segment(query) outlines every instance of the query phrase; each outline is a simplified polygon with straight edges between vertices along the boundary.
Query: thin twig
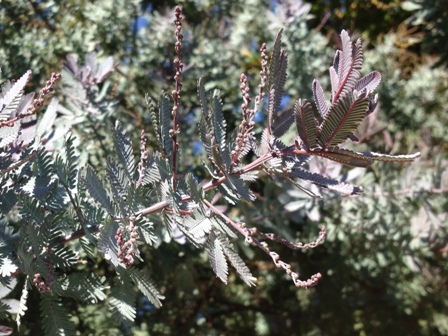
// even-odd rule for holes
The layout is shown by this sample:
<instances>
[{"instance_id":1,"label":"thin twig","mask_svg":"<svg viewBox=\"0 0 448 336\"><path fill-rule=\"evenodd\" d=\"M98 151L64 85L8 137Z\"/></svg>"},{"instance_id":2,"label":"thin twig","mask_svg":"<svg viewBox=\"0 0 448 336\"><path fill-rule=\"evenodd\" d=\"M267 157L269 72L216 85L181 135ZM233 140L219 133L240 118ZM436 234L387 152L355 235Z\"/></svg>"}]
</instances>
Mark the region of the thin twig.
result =
<instances>
[{"instance_id":1,"label":"thin twig","mask_svg":"<svg viewBox=\"0 0 448 336\"><path fill-rule=\"evenodd\" d=\"M322 276L320 273L315 274L305 281L300 280L298 274L291 271L291 265L281 260L279 255L275 252L270 250L266 242L261 242L252 235L257 234L257 230L254 228L249 229L245 227L245 223L239 224L233 221L216 207L212 205L209 201L203 200L204 204L212 211L223 219L227 225L232 227L242 235L244 236L246 242L254 244L271 257L277 267L283 268L293 281L296 287L309 288L316 285ZM314 242L305 245L302 244L302 249L306 245L310 248L317 246L324 239L326 232L325 227L323 227L318 239ZM276 241L284 243L281 239L277 238Z\"/></svg>"}]
</instances>

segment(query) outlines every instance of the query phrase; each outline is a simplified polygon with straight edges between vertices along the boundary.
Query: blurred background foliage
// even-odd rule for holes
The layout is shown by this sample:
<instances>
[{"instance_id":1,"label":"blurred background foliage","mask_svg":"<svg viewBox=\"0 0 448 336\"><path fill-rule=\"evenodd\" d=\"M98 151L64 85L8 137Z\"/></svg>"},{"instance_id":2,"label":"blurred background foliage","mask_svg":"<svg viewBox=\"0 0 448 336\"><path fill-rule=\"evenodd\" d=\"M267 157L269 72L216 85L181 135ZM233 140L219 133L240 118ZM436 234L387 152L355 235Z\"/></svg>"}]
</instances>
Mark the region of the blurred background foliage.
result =
<instances>
[{"instance_id":1,"label":"blurred background foliage","mask_svg":"<svg viewBox=\"0 0 448 336\"><path fill-rule=\"evenodd\" d=\"M311 98L311 83L316 76L328 90L328 68L339 42L337 37L341 29L347 29L353 37L362 36L365 49L364 74L374 69L381 71L383 79L379 89L380 109L361 126L362 134L357 150L367 149L388 153L422 152L422 158L413 165L377 164L366 170L352 169L321 160L311 162L313 169L332 177L343 177L365 187L363 196L346 198L325 193L323 200L313 200L282 182L265 184L258 182L253 187L258 196L257 202L230 209L232 217L292 240L308 241L316 237L322 224L328 228L326 244L308 252L289 251L281 245L274 248L305 277L320 271L325 276L316 288L300 290L259 251L241 243L240 251L259 282L257 288L248 288L233 273L226 287L213 274L203 252L181 242L162 242L156 250L143 250L146 266L166 297L163 308L157 310L140 298L136 326L126 330L112 320L106 308L78 305L67 300L66 305L74 317L80 335L254 335L448 335L448 253L447 216L448 170L447 159L448 90L447 55L448 7L445 0L339 0L305 2L288 0L249 0L242 2L223 0L182 1L96 0L39 1L2 0L0 10L0 60L3 78L18 78L28 69L33 70L33 86L27 89L37 91L55 70L59 72L67 55L74 54L81 62L88 52L96 52L100 59L111 55L119 66L107 83L109 98L115 102L107 118L122 121L138 143L141 128L150 131L150 121L145 105L145 93L156 99L162 90L172 91L174 47L173 6L182 5L186 24L184 31L185 74L183 79L181 121L182 127L181 150L184 172L191 171L200 177L204 176L196 126L199 115L195 81L205 75L208 87L221 89L229 132L240 118L239 75L244 71L252 80L251 88L255 93L260 65L259 47L265 40L270 48L278 29L284 27L284 41L290 56L287 91L282 104L286 110L298 98ZM99 170L112 149L108 123L103 119L87 118L70 126L79 139L79 149L87 160ZM41 323L32 292L22 334L31 334ZM110 273L107 263L85 265L93 271L106 275ZM2 316L2 325L13 325L12 320ZM259 113L256 120L262 123L265 115Z\"/></svg>"}]
</instances>

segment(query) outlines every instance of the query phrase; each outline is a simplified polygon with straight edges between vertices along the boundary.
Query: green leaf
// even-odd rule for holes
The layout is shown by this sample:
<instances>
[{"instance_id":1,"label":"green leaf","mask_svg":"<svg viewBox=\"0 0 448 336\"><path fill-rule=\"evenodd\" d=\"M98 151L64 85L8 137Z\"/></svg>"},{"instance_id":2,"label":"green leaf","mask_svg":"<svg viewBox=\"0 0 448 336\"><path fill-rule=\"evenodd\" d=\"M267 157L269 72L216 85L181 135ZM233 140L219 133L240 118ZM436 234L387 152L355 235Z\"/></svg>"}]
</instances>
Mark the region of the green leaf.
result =
<instances>
[{"instance_id":1,"label":"green leaf","mask_svg":"<svg viewBox=\"0 0 448 336\"><path fill-rule=\"evenodd\" d=\"M146 273L133 267L130 271L130 276L134 282L141 291L156 308L161 308L162 304L160 300L163 300L165 297L158 291L153 282Z\"/></svg>"},{"instance_id":2,"label":"green leaf","mask_svg":"<svg viewBox=\"0 0 448 336\"><path fill-rule=\"evenodd\" d=\"M211 99L211 110L213 121L213 126L215 138L215 142L219 145L220 151L224 151L226 144L226 122L223 115L222 108L222 103L221 99L219 95L219 90L214 90Z\"/></svg>"},{"instance_id":3,"label":"green leaf","mask_svg":"<svg viewBox=\"0 0 448 336\"><path fill-rule=\"evenodd\" d=\"M126 171L119 166L117 164L112 158L108 158L107 162L107 166L106 170L108 175L112 191L116 199L120 199L127 194L128 189L130 184L129 176Z\"/></svg>"},{"instance_id":4,"label":"green leaf","mask_svg":"<svg viewBox=\"0 0 448 336\"><path fill-rule=\"evenodd\" d=\"M111 290L109 301L110 309L113 317L126 325L128 325L133 322L136 316L135 299L135 292L132 283L131 278L128 274L128 272L122 271L118 275L114 280L114 284Z\"/></svg>"},{"instance_id":5,"label":"green leaf","mask_svg":"<svg viewBox=\"0 0 448 336\"><path fill-rule=\"evenodd\" d=\"M187 186L188 191L193 199L194 201L199 202L204 198L205 194L202 188L195 179L193 175L194 174L188 173L185 178L185 179Z\"/></svg>"},{"instance_id":6,"label":"green leaf","mask_svg":"<svg viewBox=\"0 0 448 336\"><path fill-rule=\"evenodd\" d=\"M112 127L112 133L115 147L118 157L126 172L129 179L133 181L133 177L135 169L135 160L133 155L133 151L132 144L128 138L121 124L118 121L115 126L116 127Z\"/></svg>"},{"instance_id":7,"label":"green leaf","mask_svg":"<svg viewBox=\"0 0 448 336\"><path fill-rule=\"evenodd\" d=\"M78 164L79 158L76 154L75 150L74 143L75 138L70 134L65 141L65 156L64 160L59 154L55 160L55 171L58 177L63 183L66 186L70 189L74 189L76 187L76 183L78 174Z\"/></svg>"},{"instance_id":8,"label":"green leaf","mask_svg":"<svg viewBox=\"0 0 448 336\"><path fill-rule=\"evenodd\" d=\"M245 264L238 254L234 251L233 247L226 237L219 237L223 250L225 254L228 258L233 267L234 267L241 278L248 286L255 286L256 279L251 273L249 269Z\"/></svg>"},{"instance_id":9,"label":"green leaf","mask_svg":"<svg viewBox=\"0 0 448 336\"><path fill-rule=\"evenodd\" d=\"M86 301L90 303L97 303L106 299L107 297L105 293L104 294L105 286L104 288L105 277L100 277L92 273L80 272L69 274L64 278L59 280L52 288L56 294L66 297L69 297L77 300Z\"/></svg>"},{"instance_id":10,"label":"green leaf","mask_svg":"<svg viewBox=\"0 0 448 336\"><path fill-rule=\"evenodd\" d=\"M162 150L165 155L169 155L172 151L173 147L172 138L170 134L171 126L171 110L170 101L167 93L163 92L162 93L159 99L159 109L160 131L160 142L162 146Z\"/></svg>"},{"instance_id":11,"label":"green leaf","mask_svg":"<svg viewBox=\"0 0 448 336\"><path fill-rule=\"evenodd\" d=\"M212 232L209 236L206 247L206 250L208 254L212 268L215 273L223 282L227 284L227 278L228 272L227 261L226 261L223 249L222 244L216 235Z\"/></svg>"},{"instance_id":12,"label":"green leaf","mask_svg":"<svg viewBox=\"0 0 448 336\"><path fill-rule=\"evenodd\" d=\"M109 214L114 215L114 209L111 200L107 194L105 189L101 181L96 174L91 166L87 166L86 171L86 176L84 180L85 185L90 194Z\"/></svg>"},{"instance_id":13,"label":"green leaf","mask_svg":"<svg viewBox=\"0 0 448 336\"><path fill-rule=\"evenodd\" d=\"M42 324L44 328L46 336L50 336L55 335L55 336L68 335L76 335L75 327L74 323L71 318L64 306L61 299L52 294L48 293L42 293L41 295L40 308L41 312Z\"/></svg>"},{"instance_id":14,"label":"green leaf","mask_svg":"<svg viewBox=\"0 0 448 336\"><path fill-rule=\"evenodd\" d=\"M14 191L10 189L4 188L3 187L0 191L0 207L1 213L6 214L12 209L17 202L17 197Z\"/></svg>"},{"instance_id":15,"label":"green leaf","mask_svg":"<svg viewBox=\"0 0 448 336\"><path fill-rule=\"evenodd\" d=\"M142 185L154 184L160 182L161 178L161 177L159 169L159 164L161 160L160 153L156 152L150 152L147 159L145 169L145 174L142 181Z\"/></svg>"},{"instance_id":16,"label":"green leaf","mask_svg":"<svg viewBox=\"0 0 448 336\"><path fill-rule=\"evenodd\" d=\"M105 223L100 232L98 242L98 247L99 251L103 253L106 260L111 262L116 268L119 263L117 254L118 252L118 248L117 243L115 237L117 230L119 226L117 222L109 218Z\"/></svg>"}]
</instances>

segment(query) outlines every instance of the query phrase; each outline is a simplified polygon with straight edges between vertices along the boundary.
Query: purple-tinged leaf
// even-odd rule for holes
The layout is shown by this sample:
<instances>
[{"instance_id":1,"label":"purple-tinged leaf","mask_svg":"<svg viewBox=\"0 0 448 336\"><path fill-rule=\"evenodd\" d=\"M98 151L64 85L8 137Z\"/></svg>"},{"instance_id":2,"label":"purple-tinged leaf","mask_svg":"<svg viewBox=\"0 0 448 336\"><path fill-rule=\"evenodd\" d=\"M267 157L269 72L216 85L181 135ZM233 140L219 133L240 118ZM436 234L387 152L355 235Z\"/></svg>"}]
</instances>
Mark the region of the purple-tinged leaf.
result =
<instances>
[{"instance_id":1,"label":"purple-tinged leaf","mask_svg":"<svg viewBox=\"0 0 448 336\"><path fill-rule=\"evenodd\" d=\"M347 139L357 128L359 124L365 117L369 104L369 98L364 93L355 98L353 94L349 94L344 96L333 105L323 122L320 128L320 132L318 142L324 148L332 146L337 146Z\"/></svg>"},{"instance_id":2,"label":"purple-tinged leaf","mask_svg":"<svg viewBox=\"0 0 448 336\"><path fill-rule=\"evenodd\" d=\"M296 124L299 136L308 150L316 147L318 138L316 121L313 114L313 110L310 103L305 99L297 101L294 107L295 117L296 115Z\"/></svg>"},{"instance_id":3,"label":"purple-tinged leaf","mask_svg":"<svg viewBox=\"0 0 448 336\"><path fill-rule=\"evenodd\" d=\"M373 92L379 84L381 80L381 74L377 71L373 71L365 76L358 80L355 86L355 90L360 91L364 90L368 92Z\"/></svg>"},{"instance_id":4,"label":"purple-tinged leaf","mask_svg":"<svg viewBox=\"0 0 448 336\"><path fill-rule=\"evenodd\" d=\"M325 118L329 110L325 96L324 92L320 83L316 78L313 82L313 93L315 102L318 110L323 120Z\"/></svg>"}]
</instances>

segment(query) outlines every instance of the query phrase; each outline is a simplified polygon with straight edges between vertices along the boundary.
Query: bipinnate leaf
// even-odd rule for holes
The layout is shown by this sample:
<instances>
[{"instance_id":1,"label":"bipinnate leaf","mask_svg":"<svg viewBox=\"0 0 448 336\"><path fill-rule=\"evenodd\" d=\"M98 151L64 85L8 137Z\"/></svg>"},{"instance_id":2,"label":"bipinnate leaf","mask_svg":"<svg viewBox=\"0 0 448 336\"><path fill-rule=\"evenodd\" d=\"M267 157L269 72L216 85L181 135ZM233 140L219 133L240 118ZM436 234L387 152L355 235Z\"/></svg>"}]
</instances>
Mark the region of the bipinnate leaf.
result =
<instances>
[{"instance_id":1,"label":"bipinnate leaf","mask_svg":"<svg viewBox=\"0 0 448 336\"><path fill-rule=\"evenodd\" d=\"M231 264L235 269L243 281L249 286L255 286L256 277L255 279L249 269L239 255L234 251L233 247L226 237L219 237L220 242L224 252Z\"/></svg>"},{"instance_id":2,"label":"bipinnate leaf","mask_svg":"<svg viewBox=\"0 0 448 336\"><path fill-rule=\"evenodd\" d=\"M330 69L330 73L332 90L332 97L331 101L333 105L341 98L352 90L360 76L360 71L362 67L363 61L362 44L361 39L358 39L354 46L354 51L352 46L352 42L347 32L344 29L341 33L342 50L337 52L334 61L333 65Z\"/></svg>"},{"instance_id":3,"label":"bipinnate leaf","mask_svg":"<svg viewBox=\"0 0 448 336\"><path fill-rule=\"evenodd\" d=\"M140 290L156 308L160 308L162 305L161 300L165 298L158 290L155 286L153 282L146 273L133 267L130 271L130 277Z\"/></svg>"},{"instance_id":4,"label":"bipinnate leaf","mask_svg":"<svg viewBox=\"0 0 448 336\"><path fill-rule=\"evenodd\" d=\"M277 82L279 76L281 64L281 39L283 31L283 29L280 29L277 34L270 59L270 63L268 73L268 79L267 86L269 90L270 90L273 85Z\"/></svg>"},{"instance_id":5,"label":"bipinnate leaf","mask_svg":"<svg viewBox=\"0 0 448 336\"><path fill-rule=\"evenodd\" d=\"M347 184L333 179L327 178L319 174L309 172L309 171L299 168L295 168L291 174L300 179L314 184L321 187L338 192L342 194L351 195L357 195L362 192L362 188L352 185Z\"/></svg>"},{"instance_id":6,"label":"bipinnate leaf","mask_svg":"<svg viewBox=\"0 0 448 336\"><path fill-rule=\"evenodd\" d=\"M118 165L113 158L108 158L107 163L107 167L106 169L109 180L113 194L116 199L120 199L126 195L130 182L127 172Z\"/></svg>"},{"instance_id":7,"label":"bipinnate leaf","mask_svg":"<svg viewBox=\"0 0 448 336\"><path fill-rule=\"evenodd\" d=\"M105 287L104 288L105 277L100 277L93 273L82 272L70 273L64 278L59 280L54 286L53 290L60 296L69 297L78 300L86 301L90 303L97 303L106 299L107 295L104 293Z\"/></svg>"},{"instance_id":8,"label":"bipinnate leaf","mask_svg":"<svg viewBox=\"0 0 448 336\"><path fill-rule=\"evenodd\" d=\"M149 152L148 155L145 168L145 173L142 181L142 185L154 184L160 181L161 177L159 169L160 153Z\"/></svg>"},{"instance_id":9,"label":"bipinnate leaf","mask_svg":"<svg viewBox=\"0 0 448 336\"><path fill-rule=\"evenodd\" d=\"M280 53L276 59L271 59L271 62L278 62L274 66L275 73L272 74L272 82L270 86L267 87L270 89L269 97L268 112L271 122L275 121L279 113L280 105L284 92L284 87L286 83L287 73L288 57L285 49L281 49Z\"/></svg>"},{"instance_id":10,"label":"bipinnate leaf","mask_svg":"<svg viewBox=\"0 0 448 336\"><path fill-rule=\"evenodd\" d=\"M17 96L22 95L24 87L29 82L32 73L29 69L20 79L16 81L8 91L3 97L3 99L0 99L0 113L4 108L8 106L15 100Z\"/></svg>"},{"instance_id":11,"label":"bipinnate leaf","mask_svg":"<svg viewBox=\"0 0 448 336\"><path fill-rule=\"evenodd\" d=\"M294 123L295 117L293 109L289 109L278 115L276 119L273 121L272 128L272 135L279 138L283 136L290 128L293 123Z\"/></svg>"},{"instance_id":12,"label":"bipinnate leaf","mask_svg":"<svg viewBox=\"0 0 448 336\"><path fill-rule=\"evenodd\" d=\"M212 268L215 273L223 282L227 284L228 267L227 264L223 249L222 244L215 233L211 232L207 241L206 250L208 254Z\"/></svg>"},{"instance_id":13,"label":"bipinnate leaf","mask_svg":"<svg viewBox=\"0 0 448 336\"><path fill-rule=\"evenodd\" d=\"M115 126L116 127L112 127L112 133L116 152L119 159L121 163L124 168L129 179L132 180L134 175L135 167L135 159L133 155L133 150L131 141L128 138L122 126L118 121Z\"/></svg>"},{"instance_id":14,"label":"bipinnate leaf","mask_svg":"<svg viewBox=\"0 0 448 336\"><path fill-rule=\"evenodd\" d=\"M297 129L300 137L307 150L309 150L317 146L317 139L318 141L317 132L317 124L315 119L313 115L313 110L310 103L305 99L299 99L294 106L294 110Z\"/></svg>"},{"instance_id":15,"label":"bipinnate leaf","mask_svg":"<svg viewBox=\"0 0 448 336\"><path fill-rule=\"evenodd\" d=\"M330 147L325 150L321 151L322 150L316 150L312 152L312 154L326 158L340 163L346 165L358 167L362 167L364 168L369 166L373 161L367 157L366 157L360 153L357 153L346 149L342 149L338 147L334 146L335 147Z\"/></svg>"},{"instance_id":16,"label":"bipinnate leaf","mask_svg":"<svg viewBox=\"0 0 448 336\"><path fill-rule=\"evenodd\" d=\"M325 96L325 94L320 83L316 78L313 82L313 92L314 100L320 115L322 119L324 119L328 113L329 109Z\"/></svg>"},{"instance_id":17,"label":"bipinnate leaf","mask_svg":"<svg viewBox=\"0 0 448 336\"><path fill-rule=\"evenodd\" d=\"M374 91L381 81L381 74L377 71L373 71L365 76L358 80L354 88L354 89L358 91L362 91L364 90L368 92L372 92Z\"/></svg>"},{"instance_id":18,"label":"bipinnate leaf","mask_svg":"<svg viewBox=\"0 0 448 336\"><path fill-rule=\"evenodd\" d=\"M185 178L186 184L187 184L187 188L189 192L193 199L197 202L201 201L204 197L205 194L202 188L196 180L192 173L188 173Z\"/></svg>"},{"instance_id":19,"label":"bipinnate leaf","mask_svg":"<svg viewBox=\"0 0 448 336\"><path fill-rule=\"evenodd\" d=\"M4 148L8 146L14 142L18 138L20 131L20 122L16 122L10 127L6 126L2 127L0 127L0 148Z\"/></svg>"},{"instance_id":20,"label":"bipinnate leaf","mask_svg":"<svg viewBox=\"0 0 448 336\"><path fill-rule=\"evenodd\" d=\"M7 106L3 106L0 113L0 122L6 120L11 119L17 116L19 108L23 99L23 91L20 91ZM2 90L6 90L5 85L2 88Z\"/></svg>"},{"instance_id":21,"label":"bipinnate leaf","mask_svg":"<svg viewBox=\"0 0 448 336\"><path fill-rule=\"evenodd\" d=\"M255 196L252 192L246 185L245 183L239 176L235 175L227 175L227 180L226 182L238 196L242 197L243 199L247 201L251 201L255 200Z\"/></svg>"},{"instance_id":22,"label":"bipinnate leaf","mask_svg":"<svg viewBox=\"0 0 448 336\"><path fill-rule=\"evenodd\" d=\"M203 82L203 77L202 77L198 80L198 84L197 86L199 99L202 111L203 114L206 115L208 114L208 105L207 96Z\"/></svg>"},{"instance_id":23,"label":"bipinnate leaf","mask_svg":"<svg viewBox=\"0 0 448 336\"><path fill-rule=\"evenodd\" d=\"M167 93L162 92L159 101L159 111L160 133L160 141L162 148L164 154L169 155L172 151L173 146L172 139L170 134L171 126L171 109L169 97Z\"/></svg>"},{"instance_id":24,"label":"bipinnate leaf","mask_svg":"<svg viewBox=\"0 0 448 336\"><path fill-rule=\"evenodd\" d=\"M74 142L75 138L70 134L65 141L65 156L64 160L59 154L55 160L55 171L59 179L67 188L72 189L76 187L77 178L78 174L78 156L75 151Z\"/></svg>"},{"instance_id":25,"label":"bipinnate leaf","mask_svg":"<svg viewBox=\"0 0 448 336\"><path fill-rule=\"evenodd\" d=\"M87 166L86 171L86 176L84 180L85 185L90 194L94 199L96 201L111 215L114 213L112 202L107 193L101 181L98 177L91 166Z\"/></svg>"},{"instance_id":26,"label":"bipinnate leaf","mask_svg":"<svg viewBox=\"0 0 448 336\"><path fill-rule=\"evenodd\" d=\"M50 293L42 293L41 296L40 306L42 322L43 327L45 331L45 335L47 336L76 335L75 325L63 304L60 298Z\"/></svg>"},{"instance_id":27,"label":"bipinnate leaf","mask_svg":"<svg viewBox=\"0 0 448 336\"><path fill-rule=\"evenodd\" d=\"M226 146L226 122L223 115L222 107L222 103L221 99L219 95L219 90L214 90L211 99L211 104L210 104L212 116L215 139L216 143L219 145L220 151L224 151Z\"/></svg>"},{"instance_id":28,"label":"bipinnate leaf","mask_svg":"<svg viewBox=\"0 0 448 336\"><path fill-rule=\"evenodd\" d=\"M385 154L370 152L362 152L361 154L365 157L369 158L373 161L377 161L398 162L411 162L413 161L421 155L419 151L413 154L403 155L393 155Z\"/></svg>"},{"instance_id":29,"label":"bipinnate leaf","mask_svg":"<svg viewBox=\"0 0 448 336\"><path fill-rule=\"evenodd\" d=\"M321 156L334 161L339 162L345 165L353 166L358 167L367 167L375 161L403 162L411 162L420 156L419 152L413 154L407 155L393 155L370 152L357 152L344 149L334 146L335 147L330 147L323 151L319 150L312 151L313 155Z\"/></svg>"},{"instance_id":30,"label":"bipinnate leaf","mask_svg":"<svg viewBox=\"0 0 448 336\"><path fill-rule=\"evenodd\" d=\"M109 304L111 312L113 317L126 325L128 325L133 322L136 316L135 297L136 294L134 290L131 278L128 274L129 273L121 270L114 280L114 285L112 286L109 300Z\"/></svg>"},{"instance_id":31,"label":"bipinnate leaf","mask_svg":"<svg viewBox=\"0 0 448 336\"><path fill-rule=\"evenodd\" d=\"M332 146L337 146L346 140L357 128L359 124L364 118L369 107L369 97L365 91L357 96L353 94L349 93L339 99L330 109L320 128L320 132L318 137L318 141L322 148L326 148Z\"/></svg>"},{"instance_id":32,"label":"bipinnate leaf","mask_svg":"<svg viewBox=\"0 0 448 336\"><path fill-rule=\"evenodd\" d=\"M197 239L200 239L204 237L212 230L213 224L209 218L199 211L195 209L192 214L192 215L184 218L184 225L187 229L190 235Z\"/></svg>"}]
</instances>

